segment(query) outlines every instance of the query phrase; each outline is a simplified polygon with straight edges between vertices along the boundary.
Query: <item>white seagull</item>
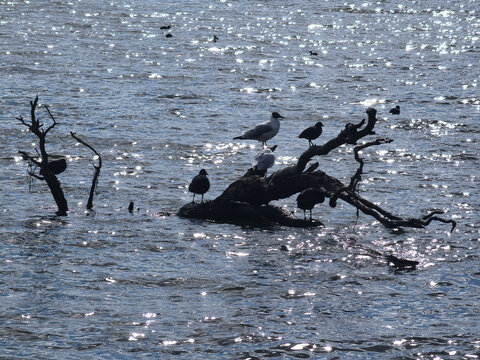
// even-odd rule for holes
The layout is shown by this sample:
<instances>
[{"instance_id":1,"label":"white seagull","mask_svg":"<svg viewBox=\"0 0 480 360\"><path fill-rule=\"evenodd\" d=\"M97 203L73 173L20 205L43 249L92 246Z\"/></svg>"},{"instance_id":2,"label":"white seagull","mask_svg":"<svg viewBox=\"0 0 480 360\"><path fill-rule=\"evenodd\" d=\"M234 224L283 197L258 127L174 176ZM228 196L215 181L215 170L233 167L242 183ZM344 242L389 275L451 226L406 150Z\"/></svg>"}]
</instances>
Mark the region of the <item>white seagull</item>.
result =
<instances>
[{"instance_id":1,"label":"white seagull","mask_svg":"<svg viewBox=\"0 0 480 360\"><path fill-rule=\"evenodd\" d=\"M233 139L245 139L256 140L261 142L264 147L266 145L266 141L272 139L278 132L280 128L280 118L285 118L277 112L273 112L269 121L257 125L251 129L246 131L243 135L235 137Z\"/></svg>"},{"instance_id":2,"label":"white seagull","mask_svg":"<svg viewBox=\"0 0 480 360\"><path fill-rule=\"evenodd\" d=\"M261 176L265 176L267 169L273 166L275 162L275 156L273 153L277 147L277 145L270 147L266 147L255 156L255 161L252 166L256 174Z\"/></svg>"}]
</instances>

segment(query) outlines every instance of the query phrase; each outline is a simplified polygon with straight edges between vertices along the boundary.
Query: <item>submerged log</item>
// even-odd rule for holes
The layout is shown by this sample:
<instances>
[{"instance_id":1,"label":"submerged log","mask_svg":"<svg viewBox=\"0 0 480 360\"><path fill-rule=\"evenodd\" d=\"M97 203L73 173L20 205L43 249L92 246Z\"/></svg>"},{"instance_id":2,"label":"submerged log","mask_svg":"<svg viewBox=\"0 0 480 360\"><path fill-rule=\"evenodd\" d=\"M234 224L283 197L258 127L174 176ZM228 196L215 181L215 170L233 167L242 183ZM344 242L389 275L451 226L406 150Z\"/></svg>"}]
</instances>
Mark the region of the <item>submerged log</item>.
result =
<instances>
[{"instance_id":1,"label":"submerged log","mask_svg":"<svg viewBox=\"0 0 480 360\"><path fill-rule=\"evenodd\" d=\"M320 170L316 170L316 163L305 170L310 160L315 156L323 156L329 154L332 150L347 144L356 145L359 140L369 135L375 134L373 130L377 120L375 109L369 107L366 111L368 117L368 121L363 120L356 124L348 123L339 134L322 145L315 145L308 148L299 158L296 164L279 170L266 178L249 171L229 185L219 197L205 204L188 204L182 207L178 213L179 216L235 223L248 223L252 221L269 224L273 221L283 225L308 227L312 224L306 220L294 221L291 213L284 211L275 212L276 216L266 217L265 213L266 209L279 208L268 205L271 201L288 198L308 188L314 187L326 198L330 198L329 205L335 208L338 198L350 204L360 211L375 218L386 227L390 228L405 227L414 227L421 228L426 226L433 220L452 224L451 232L456 227L456 221L449 219L445 219L435 216L440 211L435 211L421 218L405 218L393 214L359 195L357 190L360 182L364 164L357 152L368 147L392 142L392 139L380 139L360 145L355 148L355 157L360 165L347 187L341 181Z\"/></svg>"},{"instance_id":2,"label":"submerged log","mask_svg":"<svg viewBox=\"0 0 480 360\"><path fill-rule=\"evenodd\" d=\"M200 219L218 222L224 222L242 225L262 226L275 225L275 224L292 227L313 227L324 226L319 220L306 220L297 218L289 211L280 207L269 205L254 207L245 202L233 201L225 201L220 199L216 199L212 201L206 201L202 203L188 203L180 208L177 215L183 217Z\"/></svg>"}]
</instances>

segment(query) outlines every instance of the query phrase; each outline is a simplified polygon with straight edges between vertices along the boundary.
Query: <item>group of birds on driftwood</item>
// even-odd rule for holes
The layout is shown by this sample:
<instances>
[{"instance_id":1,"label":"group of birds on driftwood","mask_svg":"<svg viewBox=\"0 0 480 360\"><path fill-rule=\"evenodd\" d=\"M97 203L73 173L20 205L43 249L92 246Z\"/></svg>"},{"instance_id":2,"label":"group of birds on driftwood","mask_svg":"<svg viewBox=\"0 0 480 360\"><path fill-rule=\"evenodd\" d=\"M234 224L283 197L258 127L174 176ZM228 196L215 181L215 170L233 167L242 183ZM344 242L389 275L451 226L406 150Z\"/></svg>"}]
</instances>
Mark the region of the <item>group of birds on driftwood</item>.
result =
<instances>
[{"instance_id":1,"label":"group of birds on driftwood","mask_svg":"<svg viewBox=\"0 0 480 360\"><path fill-rule=\"evenodd\" d=\"M280 119L285 118L277 112L273 112L269 121L261 123L243 133L242 135L234 137L233 139L254 140L258 141L262 143L263 148L256 156L251 169L254 175L265 176L267 169L273 166L275 161L275 156L273 153L278 145L271 146L267 146L267 141L276 136L280 128ZM323 202L325 198L321 191L312 187L304 190L297 196L297 206L304 211L304 216L306 221L306 210L310 210L310 220L312 220L312 210L315 205ZM194 177L189 185L189 192L193 193L192 204L194 201L196 193L202 196L201 202L203 203L204 194L210 189L210 183L205 169L201 169L198 175ZM307 140L310 146L314 146L312 141L318 138L322 134L323 122L317 122L316 124L307 128L301 132L298 138L302 138ZM400 106L390 109L390 113L396 115L400 114Z\"/></svg>"}]
</instances>

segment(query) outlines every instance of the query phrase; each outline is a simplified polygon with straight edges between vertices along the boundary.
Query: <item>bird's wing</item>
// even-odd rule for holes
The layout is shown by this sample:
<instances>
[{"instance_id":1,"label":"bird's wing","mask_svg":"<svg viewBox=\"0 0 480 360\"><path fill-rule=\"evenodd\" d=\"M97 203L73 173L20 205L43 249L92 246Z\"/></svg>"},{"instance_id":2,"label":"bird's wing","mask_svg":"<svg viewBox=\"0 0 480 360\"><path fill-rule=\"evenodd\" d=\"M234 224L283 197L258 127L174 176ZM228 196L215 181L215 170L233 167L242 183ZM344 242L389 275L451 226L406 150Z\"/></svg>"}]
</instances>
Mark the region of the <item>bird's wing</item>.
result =
<instances>
[{"instance_id":1,"label":"bird's wing","mask_svg":"<svg viewBox=\"0 0 480 360\"><path fill-rule=\"evenodd\" d=\"M246 131L242 136L245 138L256 138L267 132L271 131L272 129L269 123L262 123L249 130Z\"/></svg>"}]
</instances>

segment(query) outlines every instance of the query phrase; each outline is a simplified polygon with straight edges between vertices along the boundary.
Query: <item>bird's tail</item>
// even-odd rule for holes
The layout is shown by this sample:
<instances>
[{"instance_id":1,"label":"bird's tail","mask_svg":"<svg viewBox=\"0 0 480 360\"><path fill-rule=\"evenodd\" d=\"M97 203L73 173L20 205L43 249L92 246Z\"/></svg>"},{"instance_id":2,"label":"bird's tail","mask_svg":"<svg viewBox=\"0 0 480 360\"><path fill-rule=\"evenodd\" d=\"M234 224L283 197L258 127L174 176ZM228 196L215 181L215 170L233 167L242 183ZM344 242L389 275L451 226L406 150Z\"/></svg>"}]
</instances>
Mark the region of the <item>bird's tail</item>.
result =
<instances>
[{"instance_id":1,"label":"bird's tail","mask_svg":"<svg viewBox=\"0 0 480 360\"><path fill-rule=\"evenodd\" d=\"M243 136L236 136L238 137L234 137L233 139L243 139Z\"/></svg>"}]
</instances>

